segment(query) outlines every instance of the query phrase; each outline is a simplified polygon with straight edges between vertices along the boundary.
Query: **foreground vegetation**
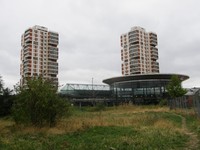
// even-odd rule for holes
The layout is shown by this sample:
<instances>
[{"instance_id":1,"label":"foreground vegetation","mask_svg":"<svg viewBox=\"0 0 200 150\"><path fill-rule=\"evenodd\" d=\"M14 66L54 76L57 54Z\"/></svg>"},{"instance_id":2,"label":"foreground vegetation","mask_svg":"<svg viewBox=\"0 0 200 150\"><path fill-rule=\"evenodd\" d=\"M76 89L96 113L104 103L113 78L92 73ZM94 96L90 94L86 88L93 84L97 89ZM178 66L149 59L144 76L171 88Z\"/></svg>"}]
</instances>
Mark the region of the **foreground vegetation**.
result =
<instances>
[{"instance_id":1,"label":"foreground vegetation","mask_svg":"<svg viewBox=\"0 0 200 150\"><path fill-rule=\"evenodd\" d=\"M171 111L167 108L155 106L120 106L116 107L106 108L104 110L98 109L94 107L90 108L81 108L71 107L71 117L64 117L58 122L56 126L52 128L48 127L38 128L32 126L16 125L9 117L7 118L0 119L0 149L11 150L36 150L34 149L43 150L56 150L63 149L76 150L81 149L86 150L91 149L98 149L102 150L109 149L113 150L122 149L126 150L139 149L182 149L186 148L195 149L199 149L200 127L200 121L188 112L186 113L177 110L175 111ZM184 119L186 122L184 128Z\"/></svg>"},{"instance_id":2,"label":"foreground vegetation","mask_svg":"<svg viewBox=\"0 0 200 150\"><path fill-rule=\"evenodd\" d=\"M17 124L31 124L32 126L36 126L40 127L45 126L50 126L50 127L54 126L59 118L63 116L64 113L68 111L68 106L65 100L61 99L56 92L58 90L53 85L51 81L45 80L40 77L36 77L38 78L34 78L27 80L27 85L22 87L20 86L16 87L16 90L17 94L12 107L12 115L14 119Z\"/></svg>"}]
</instances>

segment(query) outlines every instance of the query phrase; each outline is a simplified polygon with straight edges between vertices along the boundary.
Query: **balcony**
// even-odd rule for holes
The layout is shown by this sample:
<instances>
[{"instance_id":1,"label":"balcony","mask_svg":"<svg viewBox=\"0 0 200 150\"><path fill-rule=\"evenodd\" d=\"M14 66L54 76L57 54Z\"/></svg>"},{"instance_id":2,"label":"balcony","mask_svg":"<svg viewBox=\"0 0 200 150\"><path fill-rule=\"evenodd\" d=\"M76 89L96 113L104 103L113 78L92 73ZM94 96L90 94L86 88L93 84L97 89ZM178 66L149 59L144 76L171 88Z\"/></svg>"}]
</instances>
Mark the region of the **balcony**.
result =
<instances>
[{"instance_id":1,"label":"balcony","mask_svg":"<svg viewBox=\"0 0 200 150\"><path fill-rule=\"evenodd\" d=\"M32 37L28 37L30 38L26 38L24 42L28 44L28 43L32 43Z\"/></svg>"},{"instance_id":2,"label":"balcony","mask_svg":"<svg viewBox=\"0 0 200 150\"><path fill-rule=\"evenodd\" d=\"M131 58L139 58L140 57L140 53L138 52L131 52L129 56Z\"/></svg>"},{"instance_id":3,"label":"balcony","mask_svg":"<svg viewBox=\"0 0 200 150\"><path fill-rule=\"evenodd\" d=\"M134 66L139 66L140 63L139 59L131 59L131 62L130 60L131 67Z\"/></svg>"},{"instance_id":4,"label":"balcony","mask_svg":"<svg viewBox=\"0 0 200 150\"><path fill-rule=\"evenodd\" d=\"M128 37L129 39L134 38L139 38L139 33L134 33L136 34L130 34Z\"/></svg>"},{"instance_id":5,"label":"balcony","mask_svg":"<svg viewBox=\"0 0 200 150\"><path fill-rule=\"evenodd\" d=\"M32 33L28 33L30 34L26 34L24 37L25 41L27 38L32 38Z\"/></svg>"},{"instance_id":6,"label":"balcony","mask_svg":"<svg viewBox=\"0 0 200 150\"><path fill-rule=\"evenodd\" d=\"M23 49L24 52L29 51L29 50L32 51L32 49L31 45L26 45Z\"/></svg>"},{"instance_id":7,"label":"balcony","mask_svg":"<svg viewBox=\"0 0 200 150\"><path fill-rule=\"evenodd\" d=\"M130 40L129 38L129 43L131 44L135 44L134 45L139 43L139 38L131 38Z\"/></svg>"},{"instance_id":8,"label":"balcony","mask_svg":"<svg viewBox=\"0 0 200 150\"><path fill-rule=\"evenodd\" d=\"M152 55L158 56L158 52L151 52L151 56Z\"/></svg>"},{"instance_id":9,"label":"balcony","mask_svg":"<svg viewBox=\"0 0 200 150\"><path fill-rule=\"evenodd\" d=\"M53 54L58 55L58 48L56 47L48 47L48 52L49 54Z\"/></svg>"},{"instance_id":10,"label":"balcony","mask_svg":"<svg viewBox=\"0 0 200 150\"><path fill-rule=\"evenodd\" d=\"M153 51L152 53L151 51L151 59L153 60L157 60L158 58L158 52Z\"/></svg>"},{"instance_id":11,"label":"balcony","mask_svg":"<svg viewBox=\"0 0 200 150\"><path fill-rule=\"evenodd\" d=\"M58 41L59 40L58 37L50 36L49 35L48 39Z\"/></svg>"},{"instance_id":12,"label":"balcony","mask_svg":"<svg viewBox=\"0 0 200 150\"><path fill-rule=\"evenodd\" d=\"M55 45L58 45L59 37L58 38L58 33L53 32L49 32L48 36L49 42L48 40L49 44Z\"/></svg>"},{"instance_id":13,"label":"balcony","mask_svg":"<svg viewBox=\"0 0 200 150\"><path fill-rule=\"evenodd\" d=\"M58 45L58 40L54 40L50 39L48 40L48 44L56 46Z\"/></svg>"},{"instance_id":14,"label":"balcony","mask_svg":"<svg viewBox=\"0 0 200 150\"><path fill-rule=\"evenodd\" d=\"M151 55L151 59L153 60L157 60L158 58L159 57L155 55Z\"/></svg>"},{"instance_id":15,"label":"balcony","mask_svg":"<svg viewBox=\"0 0 200 150\"><path fill-rule=\"evenodd\" d=\"M49 59L53 60L57 60L58 58L58 54L49 53L48 56Z\"/></svg>"},{"instance_id":16,"label":"balcony","mask_svg":"<svg viewBox=\"0 0 200 150\"><path fill-rule=\"evenodd\" d=\"M131 39L138 38L139 38L139 34L132 34L128 36L129 40Z\"/></svg>"},{"instance_id":17,"label":"balcony","mask_svg":"<svg viewBox=\"0 0 200 150\"><path fill-rule=\"evenodd\" d=\"M31 77L31 72L24 72L24 77L26 78L27 77Z\"/></svg>"},{"instance_id":18,"label":"balcony","mask_svg":"<svg viewBox=\"0 0 200 150\"><path fill-rule=\"evenodd\" d=\"M27 74L25 73L31 73L31 68L27 67L23 69L23 73Z\"/></svg>"},{"instance_id":19,"label":"balcony","mask_svg":"<svg viewBox=\"0 0 200 150\"><path fill-rule=\"evenodd\" d=\"M130 49L129 52L129 56L131 56L131 54L139 53L139 48L133 48L135 49Z\"/></svg>"},{"instance_id":20,"label":"balcony","mask_svg":"<svg viewBox=\"0 0 200 150\"><path fill-rule=\"evenodd\" d=\"M29 59L25 59L24 64L24 65L29 64L31 64L33 62Z\"/></svg>"},{"instance_id":21,"label":"balcony","mask_svg":"<svg viewBox=\"0 0 200 150\"><path fill-rule=\"evenodd\" d=\"M132 31L127 34L130 36L139 36L139 31Z\"/></svg>"},{"instance_id":22,"label":"balcony","mask_svg":"<svg viewBox=\"0 0 200 150\"><path fill-rule=\"evenodd\" d=\"M140 68L136 68L138 69L132 69L130 70L130 74L140 74Z\"/></svg>"},{"instance_id":23,"label":"balcony","mask_svg":"<svg viewBox=\"0 0 200 150\"><path fill-rule=\"evenodd\" d=\"M150 40L155 41L157 42L157 38L153 37L150 37Z\"/></svg>"},{"instance_id":24,"label":"balcony","mask_svg":"<svg viewBox=\"0 0 200 150\"><path fill-rule=\"evenodd\" d=\"M153 33L150 33L149 35L150 41L150 45L156 46L157 44L157 35Z\"/></svg>"},{"instance_id":25,"label":"balcony","mask_svg":"<svg viewBox=\"0 0 200 150\"><path fill-rule=\"evenodd\" d=\"M25 64L24 64L23 68L24 66L24 69L31 69L31 64L29 63Z\"/></svg>"},{"instance_id":26,"label":"balcony","mask_svg":"<svg viewBox=\"0 0 200 150\"><path fill-rule=\"evenodd\" d=\"M32 48L32 44L30 43L24 43L23 47L25 48L29 47Z\"/></svg>"},{"instance_id":27,"label":"balcony","mask_svg":"<svg viewBox=\"0 0 200 150\"><path fill-rule=\"evenodd\" d=\"M49 67L52 68L50 67L54 68L58 68L58 63L56 62L51 61L49 62L48 63L48 67Z\"/></svg>"},{"instance_id":28,"label":"balcony","mask_svg":"<svg viewBox=\"0 0 200 150\"><path fill-rule=\"evenodd\" d=\"M48 46L49 51L58 51L58 48L54 46Z\"/></svg>"},{"instance_id":29,"label":"balcony","mask_svg":"<svg viewBox=\"0 0 200 150\"><path fill-rule=\"evenodd\" d=\"M152 66L152 70L153 69L159 70L159 66Z\"/></svg>"},{"instance_id":30,"label":"balcony","mask_svg":"<svg viewBox=\"0 0 200 150\"><path fill-rule=\"evenodd\" d=\"M130 72L139 72L140 71L140 67L136 67L134 68L130 68Z\"/></svg>"},{"instance_id":31,"label":"balcony","mask_svg":"<svg viewBox=\"0 0 200 150\"><path fill-rule=\"evenodd\" d=\"M58 88L58 78L56 77L52 77L51 76L50 81L52 81L52 82L56 88L57 86Z\"/></svg>"},{"instance_id":32,"label":"balcony","mask_svg":"<svg viewBox=\"0 0 200 150\"><path fill-rule=\"evenodd\" d=\"M29 29L25 31L24 36L29 35L27 34L32 34L32 29Z\"/></svg>"},{"instance_id":33,"label":"balcony","mask_svg":"<svg viewBox=\"0 0 200 150\"><path fill-rule=\"evenodd\" d=\"M158 53L158 49L155 47L151 47L151 52L154 53Z\"/></svg>"},{"instance_id":34,"label":"balcony","mask_svg":"<svg viewBox=\"0 0 200 150\"><path fill-rule=\"evenodd\" d=\"M50 68L48 71L48 74L55 75L59 74L58 73L58 68L57 70L53 69L51 70Z\"/></svg>"},{"instance_id":35,"label":"balcony","mask_svg":"<svg viewBox=\"0 0 200 150\"><path fill-rule=\"evenodd\" d=\"M151 32L150 34L149 32L149 37L152 38L153 38L157 39L157 35L156 34Z\"/></svg>"},{"instance_id":36,"label":"balcony","mask_svg":"<svg viewBox=\"0 0 200 150\"><path fill-rule=\"evenodd\" d=\"M23 53L25 54L30 52L31 53L32 52L32 48L31 47L27 47L23 49Z\"/></svg>"},{"instance_id":37,"label":"balcony","mask_svg":"<svg viewBox=\"0 0 200 150\"><path fill-rule=\"evenodd\" d=\"M24 54L24 59L31 59L32 55L29 51L28 53Z\"/></svg>"},{"instance_id":38,"label":"balcony","mask_svg":"<svg viewBox=\"0 0 200 150\"><path fill-rule=\"evenodd\" d=\"M49 73L52 74L50 73L57 74L58 74L58 68L48 68L48 73Z\"/></svg>"},{"instance_id":39,"label":"balcony","mask_svg":"<svg viewBox=\"0 0 200 150\"><path fill-rule=\"evenodd\" d=\"M152 68L152 72L157 73L159 73L159 68Z\"/></svg>"},{"instance_id":40,"label":"balcony","mask_svg":"<svg viewBox=\"0 0 200 150\"><path fill-rule=\"evenodd\" d=\"M151 66L152 64L152 68L159 68L159 63L155 61L152 61Z\"/></svg>"},{"instance_id":41,"label":"balcony","mask_svg":"<svg viewBox=\"0 0 200 150\"><path fill-rule=\"evenodd\" d=\"M58 39L59 34L55 32L49 32L48 35L53 37L57 37Z\"/></svg>"},{"instance_id":42,"label":"balcony","mask_svg":"<svg viewBox=\"0 0 200 150\"><path fill-rule=\"evenodd\" d=\"M130 63L130 68L135 68L140 67L140 60L138 59L134 59L136 60L131 60Z\"/></svg>"},{"instance_id":43,"label":"balcony","mask_svg":"<svg viewBox=\"0 0 200 150\"><path fill-rule=\"evenodd\" d=\"M157 46L157 41L155 40L150 39L150 45L153 46Z\"/></svg>"},{"instance_id":44,"label":"balcony","mask_svg":"<svg viewBox=\"0 0 200 150\"><path fill-rule=\"evenodd\" d=\"M131 43L129 47L129 50L135 49L139 49L139 44L133 44Z\"/></svg>"},{"instance_id":45,"label":"balcony","mask_svg":"<svg viewBox=\"0 0 200 150\"><path fill-rule=\"evenodd\" d=\"M23 70L24 74L26 74L31 73L31 69L29 68L24 68Z\"/></svg>"}]
</instances>

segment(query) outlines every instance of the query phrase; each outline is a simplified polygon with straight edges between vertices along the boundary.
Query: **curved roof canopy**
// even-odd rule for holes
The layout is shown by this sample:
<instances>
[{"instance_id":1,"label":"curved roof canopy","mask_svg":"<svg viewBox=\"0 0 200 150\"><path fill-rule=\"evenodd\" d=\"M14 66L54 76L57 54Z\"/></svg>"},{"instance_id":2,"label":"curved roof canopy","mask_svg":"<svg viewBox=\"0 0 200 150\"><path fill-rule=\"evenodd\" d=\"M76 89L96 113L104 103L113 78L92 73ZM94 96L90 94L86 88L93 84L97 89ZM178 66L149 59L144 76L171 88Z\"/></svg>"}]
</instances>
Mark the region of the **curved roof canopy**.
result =
<instances>
[{"instance_id":1,"label":"curved roof canopy","mask_svg":"<svg viewBox=\"0 0 200 150\"><path fill-rule=\"evenodd\" d=\"M181 81L183 81L189 79L189 76L180 74L138 74L140 75L135 75L123 76L115 77L103 80L103 83L110 84L108 85L118 82L134 81L138 81L141 80L139 81L155 80L170 80L173 75L177 75Z\"/></svg>"}]
</instances>

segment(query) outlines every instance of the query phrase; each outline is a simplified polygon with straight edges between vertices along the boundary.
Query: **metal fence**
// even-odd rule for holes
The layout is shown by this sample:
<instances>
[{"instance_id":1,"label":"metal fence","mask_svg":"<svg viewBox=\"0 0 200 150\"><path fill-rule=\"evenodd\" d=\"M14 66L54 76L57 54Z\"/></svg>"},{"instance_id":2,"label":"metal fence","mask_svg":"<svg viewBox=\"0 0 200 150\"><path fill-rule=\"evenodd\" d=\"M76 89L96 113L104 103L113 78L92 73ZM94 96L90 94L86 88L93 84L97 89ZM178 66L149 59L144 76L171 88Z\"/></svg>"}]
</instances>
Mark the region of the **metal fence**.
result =
<instances>
[{"instance_id":1,"label":"metal fence","mask_svg":"<svg viewBox=\"0 0 200 150\"><path fill-rule=\"evenodd\" d=\"M187 96L179 97L174 99L170 99L169 101L169 105L171 109L174 109L179 108L188 112L195 112L193 113L199 117L200 117L200 96L198 95L195 95L191 96Z\"/></svg>"},{"instance_id":2,"label":"metal fence","mask_svg":"<svg viewBox=\"0 0 200 150\"><path fill-rule=\"evenodd\" d=\"M200 97L198 96L194 96L193 104L193 108L196 114L200 117Z\"/></svg>"}]
</instances>

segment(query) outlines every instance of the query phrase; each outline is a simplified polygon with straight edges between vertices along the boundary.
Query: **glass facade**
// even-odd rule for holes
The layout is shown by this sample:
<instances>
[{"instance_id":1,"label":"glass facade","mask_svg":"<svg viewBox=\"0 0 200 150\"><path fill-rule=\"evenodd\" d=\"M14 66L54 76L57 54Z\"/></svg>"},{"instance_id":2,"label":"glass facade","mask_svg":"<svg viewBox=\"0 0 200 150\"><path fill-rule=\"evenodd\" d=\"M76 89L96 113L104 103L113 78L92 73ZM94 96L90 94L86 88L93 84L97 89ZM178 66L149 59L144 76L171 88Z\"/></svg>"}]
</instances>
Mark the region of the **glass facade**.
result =
<instances>
[{"instance_id":1,"label":"glass facade","mask_svg":"<svg viewBox=\"0 0 200 150\"><path fill-rule=\"evenodd\" d=\"M176 75L181 79L179 80L183 81L189 78L189 77L185 75L175 74L145 74L141 75L136 75L126 76L116 77L108 79L106 79L102 82L109 84L112 94L112 98L119 102L131 102L135 104L157 104L161 99L168 98L168 94L166 88L171 79L172 75Z\"/></svg>"},{"instance_id":2,"label":"glass facade","mask_svg":"<svg viewBox=\"0 0 200 150\"><path fill-rule=\"evenodd\" d=\"M148 80L144 81L138 80L140 81L132 81L120 82L116 82L110 85L111 87L112 95L116 100L123 101L130 101L134 103L154 103L158 102L159 99L168 97L167 96L167 92L166 87L169 82L169 80Z\"/></svg>"},{"instance_id":3,"label":"glass facade","mask_svg":"<svg viewBox=\"0 0 200 150\"><path fill-rule=\"evenodd\" d=\"M62 95L66 96L66 97L79 99L96 98L110 98L111 93L110 88L108 85L102 85L86 84L66 84L60 91L59 93Z\"/></svg>"}]
</instances>

